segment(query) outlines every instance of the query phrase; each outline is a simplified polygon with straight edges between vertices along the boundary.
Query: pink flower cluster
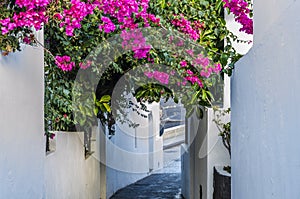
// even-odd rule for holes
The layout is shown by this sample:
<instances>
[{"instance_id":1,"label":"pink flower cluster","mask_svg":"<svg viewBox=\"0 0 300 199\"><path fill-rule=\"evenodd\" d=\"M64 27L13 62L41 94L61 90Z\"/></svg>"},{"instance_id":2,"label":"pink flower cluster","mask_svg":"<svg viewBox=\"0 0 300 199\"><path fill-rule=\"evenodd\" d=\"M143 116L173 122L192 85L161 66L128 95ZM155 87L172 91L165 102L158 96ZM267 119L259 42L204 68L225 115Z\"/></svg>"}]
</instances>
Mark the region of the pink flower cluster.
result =
<instances>
[{"instance_id":1,"label":"pink flower cluster","mask_svg":"<svg viewBox=\"0 0 300 199\"><path fill-rule=\"evenodd\" d=\"M213 67L208 67L208 66L203 68L203 70L201 70L200 75L200 76L208 78L213 73L218 74L222 69L220 63L217 63L216 65L215 63Z\"/></svg>"},{"instance_id":2,"label":"pink flower cluster","mask_svg":"<svg viewBox=\"0 0 300 199\"><path fill-rule=\"evenodd\" d=\"M125 50L132 50L134 53L134 57L138 59L146 58L151 48L151 46L146 43L146 40L139 28L134 30L123 30L121 34L121 38L123 39L122 46Z\"/></svg>"},{"instance_id":3,"label":"pink flower cluster","mask_svg":"<svg viewBox=\"0 0 300 199\"><path fill-rule=\"evenodd\" d=\"M206 78L210 77L212 73L218 74L222 69L221 64L219 63L212 65L207 57L203 57L203 55L198 55L198 57L194 60L192 61L191 65L196 68L196 67L200 68L200 76L204 78ZM201 88L204 86L202 80L198 77L199 76L189 69L183 69L186 70L184 73L186 76L184 79L187 81L191 82L193 84L197 83ZM183 68L187 67L187 62L186 60L182 60L180 63L181 67ZM187 82L183 82L182 85L185 85L186 83Z\"/></svg>"},{"instance_id":4,"label":"pink flower cluster","mask_svg":"<svg viewBox=\"0 0 300 199\"><path fill-rule=\"evenodd\" d=\"M208 57L203 57L205 56L201 54L197 54L199 55L191 61L191 65L195 68L196 68L201 71L200 74L201 77L205 77L208 78L213 73L218 74L222 69L220 63L214 64L212 64ZM187 62L186 60L182 60L180 63L181 68L183 68L187 66ZM194 57L194 55L193 50L186 50L188 54ZM195 82L195 78L194 80L191 82ZM188 75L191 71L187 73ZM191 80L191 78L188 79Z\"/></svg>"},{"instance_id":5,"label":"pink flower cluster","mask_svg":"<svg viewBox=\"0 0 300 199\"><path fill-rule=\"evenodd\" d=\"M135 24L133 16L135 15L135 18L141 18L144 23L145 27L149 26L149 22L151 21L158 24L159 22L159 18L157 18L153 15L148 13L147 12L149 0L117 0L119 1L113 0L97 0L93 3L100 9L98 10L102 10L104 14L110 15L111 17L116 18L119 24L121 29L129 28L132 29L139 27L137 26L139 25Z\"/></svg>"},{"instance_id":6,"label":"pink flower cluster","mask_svg":"<svg viewBox=\"0 0 300 199\"><path fill-rule=\"evenodd\" d=\"M160 18L159 18L152 14L147 14L148 20L149 20L155 24L160 25Z\"/></svg>"},{"instance_id":7,"label":"pink flower cluster","mask_svg":"<svg viewBox=\"0 0 300 199\"><path fill-rule=\"evenodd\" d=\"M167 85L169 82L169 74L165 73L166 72L155 71L153 72L144 72L145 76L146 76L151 79L152 78L153 78L160 82L160 83L165 84Z\"/></svg>"},{"instance_id":8,"label":"pink flower cluster","mask_svg":"<svg viewBox=\"0 0 300 199\"><path fill-rule=\"evenodd\" d=\"M15 2L20 8L25 7L28 9L26 10L34 9L40 7L45 7L49 5L50 1L51 0L16 0L16 2Z\"/></svg>"},{"instance_id":9,"label":"pink flower cluster","mask_svg":"<svg viewBox=\"0 0 300 199\"><path fill-rule=\"evenodd\" d=\"M141 18L143 21L145 26L149 26L149 21L159 24L159 18L157 18L153 15L147 13L147 11L149 0L117 0L96 0L92 2L88 1L88 3L83 2L80 0L71 0L71 5L69 9L64 10L63 15L56 15L55 18L64 21L59 25L62 27L66 27L66 34L69 36L73 36L74 29L78 29L81 28L81 21L88 15L93 13L96 8L104 12L102 13L110 17L102 17L103 24L99 24L99 29L104 31L105 33L109 33L115 31L116 27L111 20L113 18L117 19L121 29L129 28L134 29L138 27L138 24L135 23L135 19L131 16L135 16L135 18Z\"/></svg>"},{"instance_id":10,"label":"pink flower cluster","mask_svg":"<svg viewBox=\"0 0 300 199\"><path fill-rule=\"evenodd\" d=\"M92 14L95 7L96 6L90 3L81 2L80 0L71 0L71 6L69 9L65 9L63 15L64 20L60 25L60 27L66 27L66 35L71 36L73 36L74 29L78 28L77 29L81 28L81 22L87 15Z\"/></svg>"},{"instance_id":11,"label":"pink flower cluster","mask_svg":"<svg viewBox=\"0 0 300 199\"><path fill-rule=\"evenodd\" d=\"M137 1L133 0L117 0L119 1L113 0L99 0L97 5L98 5L99 10L102 10L104 14L110 15L112 17L117 19L120 24L125 24L128 26L132 25L131 24L132 21L132 24L134 20L131 18L132 14L137 14L139 11L139 4Z\"/></svg>"},{"instance_id":12,"label":"pink flower cluster","mask_svg":"<svg viewBox=\"0 0 300 199\"><path fill-rule=\"evenodd\" d=\"M194 56L194 51L192 49L188 49L186 50L187 54L189 54L190 56Z\"/></svg>"},{"instance_id":13,"label":"pink flower cluster","mask_svg":"<svg viewBox=\"0 0 300 199\"><path fill-rule=\"evenodd\" d=\"M90 67L92 63L92 61L88 60L84 63L83 62L79 63L79 67L82 69L86 69Z\"/></svg>"},{"instance_id":14,"label":"pink flower cluster","mask_svg":"<svg viewBox=\"0 0 300 199\"><path fill-rule=\"evenodd\" d=\"M200 87L202 88L204 86L202 81L200 80L198 76L194 74L191 70L187 70L186 73L187 77L186 75L185 80L189 81L193 84L197 83L199 86Z\"/></svg>"},{"instance_id":15,"label":"pink flower cluster","mask_svg":"<svg viewBox=\"0 0 300 199\"><path fill-rule=\"evenodd\" d=\"M31 38L27 37L25 37L24 36L23 41L25 44L30 44L31 42Z\"/></svg>"},{"instance_id":16,"label":"pink flower cluster","mask_svg":"<svg viewBox=\"0 0 300 199\"><path fill-rule=\"evenodd\" d=\"M184 60L183 59L180 63L181 67L186 67L187 66L187 62Z\"/></svg>"},{"instance_id":17,"label":"pink flower cluster","mask_svg":"<svg viewBox=\"0 0 300 199\"><path fill-rule=\"evenodd\" d=\"M55 58L55 62L58 67L64 71L71 71L75 66L75 62L71 62L71 58L68 56L56 56Z\"/></svg>"},{"instance_id":18,"label":"pink flower cluster","mask_svg":"<svg viewBox=\"0 0 300 199\"><path fill-rule=\"evenodd\" d=\"M107 17L102 17L101 20L105 23L101 25L99 25L99 29L102 31L104 28L104 32L107 33L113 32L116 28L112 21Z\"/></svg>"},{"instance_id":19,"label":"pink flower cluster","mask_svg":"<svg viewBox=\"0 0 300 199\"><path fill-rule=\"evenodd\" d=\"M191 24L191 22L184 18L185 17L181 14L180 16L176 16L175 14L175 19L170 22L174 25L174 26L179 28L180 31L190 36L190 38L194 40L198 40L199 38L199 32L198 34L197 30L194 30Z\"/></svg>"},{"instance_id":20,"label":"pink flower cluster","mask_svg":"<svg viewBox=\"0 0 300 199\"><path fill-rule=\"evenodd\" d=\"M200 35L202 29L203 31L204 27L204 23L199 20L195 21L194 21L192 26L195 31L196 29L196 32Z\"/></svg>"},{"instance_id":21,"label":"pink flower cluster","mask_svg":"<svg viewBox=\"0 0 300 199\"><path fill-rule=\"evenodd\" d=\"M232 12L235 16L235 20L242 25L242 29L241 27L240 31L245 32L248 34L253 34L253 20L249 18L250 9L248 8L248 4L246 1L242 0L223 0L223 2L225 2L224 8L229 8L230 12Z\"/></svg>"},{"instance_id":22,"label":"pink flower cluster","mask_svg":"<svg viewBox=\"0 0 300 199\"><path fill-rule=\"evenodd\" d=\"M197 67L197 66L201 68L201 67L205 67L204 68L209 66L210 62L208 57L205 57L201 54L200 54L196 57L198 58L196 58L192 61L192 65L196 67Z\"/></svg>"},{"instance_id":23,"label":"pink flower cluster","mask_svg":"<svg viewBox=\"0 0 300 199\"><path fill-rule=\"evenodd\" d=\"M192 60L191 65L201 70L200 75L200 76L208 78L213 73L218 74L222 69L221 65L220 63L214 64L212 64L208 57L206 57L202 54L198 54L197 57ZM191 55L193 55L192 51L191 53L190 51Z\"/></svg>"},{"instance_id":24,"label":"pink flower cluster","mask_svg":"<svg viewBox=\"0 0 300 199\"><path fill-rule=\"evenodd\" d=\"M17 0L16 3L19 7L26 7L26 11L18 13L19 14L15 13L14 14L12 18L6 18L2 20L0 20L2 34L4 35L8 33L16 28L21 27L33 27L37 30L41 29L42 23L47 23L48 21L48 16L46 16L46 7L49 3L49 0Z\"/></svg>"}]
</instances>

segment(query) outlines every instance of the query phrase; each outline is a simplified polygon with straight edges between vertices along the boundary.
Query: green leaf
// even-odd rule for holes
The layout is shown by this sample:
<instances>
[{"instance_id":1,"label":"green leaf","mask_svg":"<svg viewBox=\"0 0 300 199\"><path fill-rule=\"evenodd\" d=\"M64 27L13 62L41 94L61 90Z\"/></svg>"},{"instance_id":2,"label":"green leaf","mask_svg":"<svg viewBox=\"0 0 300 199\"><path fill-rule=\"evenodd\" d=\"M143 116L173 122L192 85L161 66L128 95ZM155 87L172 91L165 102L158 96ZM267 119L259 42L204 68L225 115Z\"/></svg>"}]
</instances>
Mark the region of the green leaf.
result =
<instances>
[{"instance_id":1,"label":"green leaf","mask_svg":"<svg viewBox=\"0 0 300 199\"><path fill-rule=\"evenodd\" d=\"M100 102L105 102L106 103L110 101L111 99L112 98L108 95L105 95L101 97Z\"/></svg>"},{"instance_id":2,"label":"green leaf","mask_svg":"<svg viewBox=\"0 0 300 199\"><path fill-rule=\"evenodd\" d=\"M165 7L165 0L161 0L161 8L164 9Z\"/></svg>"},{"instance_id":3,"label":"green leaf","mask_svg":"<svg viewBox=\"0 0 300 199\"><path fill-rule=\"evenodd\" d=\"M175 14L176 14L180 13L178 12L178 8L176 6L174 9Z\"/></svg>"},{"instance_id":4,"label":"green leaf","mask_svg":"<svg viewBox=\"0 0 300 199\"><path fill-rule=\"evenodd\" d=\"M200 1L200 5L202 5L206 7L210 4L208 3L210 2L204 0Z\"/></svg>"},{"instance_id":5,"label":"green leaf","mask_svg":"<svg viewBox=\"0 0 300 199\"><path fill-rule=\"evenodd\" d=\"M223 2L222 0L217 0L216 5L216 10L218 10L221 6Z\"/></svg>"},{"instance_id":6,"label":"green leaf","mask_svg":"<svg viewBox=\"0 0 300 199\"><path fill-rule=\"evenodd\" d=\"M103 103L104 107L105 107L106 111L110 113L111 112L111 108L107 103Z\"/></svg>"},{"instance_id":7,"label":"green leaf","mask_svg":"<svg viewBox=\"0 0 300 199\"><path fill-rule=\"evenodd\" d=\"M94 102L96 102L97 98L96 100L96 95L93 91L93 95L92 93Z\"/></svg>"},{"instance_id":8,"label":"green leaf","mask_svg":"<svg viewBox=\"0 0 300 199\"><path fill-rule=\"evenodd\" d=\"M100 110L96 107L92 110L94 111L94 115L97 116L99 111Z\"/></svg>"},{"instance_id":9,"label":"green leaf","mask_svg":"<svg viewBox=\"0 0 300 199\"><path fill-rule=\"evenodd\" d=\"M202 99L203 101L207 101L207 95L205 90L203 88L202 93Z\"/></svg>"},{"instance_id":10,"label":"green leaf","mask_svg":"<svg viewBox=\"0 0 300 199\"><path fill-rule=\"evenodd\" d=\"M101 105L99 107L102 112L102 113L106 113L107 112L106 109L103 104L99 104Z\"/></svg>"},{"instance_id":11,"label":"green leaf","mask_svg":"<svg viewBox=\"0 0 300 199\"><path fill-rule=\"evenodd\" d=\"M174 97L174 102L176 103L180 102L179 101L177 97Z\"/></svg>"},{"instance_id":12,"label":"green leaf","mask_svg":"<svg viewBox=\"0 0 300 199\"><path fill-rule=\"evenodd\" d=\"M191 104L195 104L200 94L200 91L197 91L193 96L191 102Z\"/></svg>"},{"instance_id":13,"label":"green leaf","mask_svg":"<svg viewBox=\"0 0 300 199\"><path fill-rule=\"evenodd\" d=\"M228 55L224 54L222 54L220 58L220 61L223 66L226 66L228 62Z\"/></svg>"}]
</instances>

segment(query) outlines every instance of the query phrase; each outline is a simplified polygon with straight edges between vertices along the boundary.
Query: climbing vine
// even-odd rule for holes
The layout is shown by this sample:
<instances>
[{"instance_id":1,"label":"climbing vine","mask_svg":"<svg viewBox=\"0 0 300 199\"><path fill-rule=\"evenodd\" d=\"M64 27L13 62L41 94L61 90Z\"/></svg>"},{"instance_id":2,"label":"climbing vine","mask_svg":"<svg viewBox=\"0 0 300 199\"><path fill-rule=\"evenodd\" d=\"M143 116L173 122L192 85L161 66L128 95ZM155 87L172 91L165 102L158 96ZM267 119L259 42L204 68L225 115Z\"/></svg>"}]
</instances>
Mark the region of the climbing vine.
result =
<instances>
[{"instance_id":1,"label":"climbing vine","mask_svg":"<svg viewBox=\"0 0 300 199\"><path fill-rule=\"evenodd\" d=\"M0 48L3 56L7 56L13 52L22 50L22 45L35 45L45 49L45 126L47 130L74 130L76 124L91 126L95 122L87 118L97 116L104 122L112 121L106 117L111 114L111 106L121 104L121 102L114 102L106 96L111 96L116 83L129 70L148 63L170 66L170 69L162 71L151 69L144 71L144 76L137 81L144 82L143 78L153 79L158 82L148 85L141 85L133 93L142 104L140 109L144 109L143 102L158 101L162 98L172 98L176 101L180 99L192 113L192 104L209 105L214 97L210 92L211 88L217 81L217 77L226 73L230 75L236 61L241 57L232 46L232 42L239 39L227 29L224 17L224 7L229 12L234 14L236 21L242 24L241 30L249 34L253 34L251 3L243 0L185 0L181 1L165 0L30 0L5 0L0 3L0 25L1 29L0 42ZM115 58L103 75L95 93L94 102L94 107L79 107L84 117L79 120L74 119L72 103L72 89L78 70L85 70L94 66L92 60L84 61L99 44L105 42L115 34L120 34L122 47L127 52L121 56ZM166 31L177 30L180 34L168 35L166 41L176 43L174 49L179 48L189 42L202 47L198 53L195 49L185 49L185 53L191 59L184 59L180 56L183 52L156 49L147 44L147 38L139 29L149 27L155 27ZM183 92L179 95L167 87L170 82L180 85ZM43 28L45 37L45 41L38 41L35 32ZM177 74L183 79L179 82L174 82L171 77Z\"/></svg>"}]
</instances>

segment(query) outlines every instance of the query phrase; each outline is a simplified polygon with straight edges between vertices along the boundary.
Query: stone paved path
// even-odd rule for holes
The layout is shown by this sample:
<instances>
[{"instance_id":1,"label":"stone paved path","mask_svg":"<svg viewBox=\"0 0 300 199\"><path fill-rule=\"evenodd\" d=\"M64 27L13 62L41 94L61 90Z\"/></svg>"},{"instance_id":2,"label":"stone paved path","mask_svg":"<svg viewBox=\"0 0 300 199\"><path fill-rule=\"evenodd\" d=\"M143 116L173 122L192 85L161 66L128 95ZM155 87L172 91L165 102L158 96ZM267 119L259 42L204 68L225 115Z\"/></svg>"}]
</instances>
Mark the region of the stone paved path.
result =
<instances>
[{"instance_id":1,"label":"stone paved path","mask_svg":"<svg viewBox=\"0 0 300 199\"><path fill-rule=\"evenodd\" d=\"M180 192L180 173L165 173L161 174L153 174L139 181L120 190L113 196L109 199L142 199L140 198L147 199L181 199Z\"/></svg>"},{"instance_id":2,"label":"stone paved path","mask_svg":"<svg viewBox=\"0 0 300 199\"><path fill-rule=\"evenodd\" d=\"M180 149L180 145L175 147L171 148L164 151L164 168L160 170L156 171L151 175L139 181L120 190L114 195L109 199L183 199L180 195L181 191L181 174Z\"/></svg>"}]
</instances>

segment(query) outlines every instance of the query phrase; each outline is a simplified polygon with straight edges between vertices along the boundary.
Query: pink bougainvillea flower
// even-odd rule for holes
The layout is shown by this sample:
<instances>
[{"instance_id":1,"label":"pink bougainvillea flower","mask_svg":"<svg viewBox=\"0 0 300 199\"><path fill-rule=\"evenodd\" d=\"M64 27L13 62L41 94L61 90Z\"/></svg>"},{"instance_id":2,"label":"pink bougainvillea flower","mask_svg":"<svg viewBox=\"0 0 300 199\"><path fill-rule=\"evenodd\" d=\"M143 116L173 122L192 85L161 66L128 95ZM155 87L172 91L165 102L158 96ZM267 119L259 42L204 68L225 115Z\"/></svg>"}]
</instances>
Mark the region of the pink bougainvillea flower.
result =
<instances>
[{"instance_id":1,"label":"pink bougainvillea flower","mask_svg":"<svg viewBox=\"0 0 300 199\"><path fill-rule=\"evenodd\" d=\"M29 37L25 37L24 36L23 41L25 44L30 44L31 43L31 39Z\"/></svg>"},{"instance_id":2,"label":"pink bougainvillea flower","mask_svg":"<svg viewBox=\"0 0 300 199\"><path fill-rule=\"evenodd\" d=\"M212 74L208 71L204 71L204 70L200 72L200 75L203 77L209 78L208 77Z\"/></svg>"},{"instance_id":3,"label":"pink bougainvillea flower","mask_svg":"<svg viewBox=\"0 0 300 199\"><path fill-rule=\"evenodd\" d=\"M219 63L217 63L213 66L215 66L213 69L213 70L215 73L219 73L222 69L221 64Z\"/></svg>"},{"instance_id":4,"label":"pink bougainvillea flower","mask_svg":"<svg viewBox=\"0 0 300 199\"><path fill-rule=\"evenodd\" d=\"M183 40L179 40L179 42L175 45L179 46L183 46L184 45L184 41Z\"/></svg>"},{"instance_id":5,"label":"pink bougainvillea flower","mask_svg":"<svg viewBox=\"0 0 300 199\"><path fill-rule=\"evenodd\" d=\"M140 59L145 58L148 56L148 52L150 51L151 47L152 46L144 46L146 47L134 48L133 47L134 54L134 58Z\"/></svg>"},{"instance_id":6,"label":"pink bougainvillea flower","mask_svg":"<svg viewBox=\"0 0 300 199\"><path fill-rule=\"evenodd\" d=\"M104 30L105 33L109 33L115 31L116 27L111 20L107 17L102 17L101 20L105 23L101 25L99 25L99 29L102 30Z\"/></svg>"},{"instance_id":7,"label":"pink bougainvillea flower","mask_svg":"<svg viewBox=\"0 0 300 199\"><path fill-rule=\"evenodd\" d=\"M169 74L165 73L166 72L155 71L153 72L144 72L144 75L151 79L152 78L156 79L158 81L163 84L168 84L169 82L169 76L170 78Z\"/></svg>"},{"instance_id":8,"label":"pink bougainvillea flower","mask_svg":"<svg viewBox=\"0 0 300 199\"><path fill-rule=\"evenodd\" d=\"M189 81L193 84L197 83L199 86L200 87L202 88L204 86L201 80L196 76L189 76L185 77L185 80Z\"/></svg>"},{"instance_id":9,"label":"pink bougainvillea flower","mask_svg":"<svg viewBox=\"0 0 300 199\"><path fill-rule=\"evenodd\" d=\"M81 63L83 62L79 63L79 66L80 68L85 70L86 69L90 67L92 63L93 62L89 60L87 61L85 62L87 63Z\"/></svg>"},{"instance_id":10,"label":"pink bougainvillea flower","mask_svg":"<svg viewBox=\"0 0 300 199\"><path fill-rule=\"evenodd\" d=\"M66 29L66 34L69 36L73 36L74 29L76 29L81 28L81 24L80 24L83 19L90 14L92 14L96 6L89 2L86 3L82 1L78 0L71 0L71 5L69 9L65 9L63 13L62 18L65 19L61 22L60 27L65 27Z\"/></svg>"},{"instance_id":11,"label":"pink bougainvillea flower","mask_svg":"<svg viewBox=\"0 0 300 199\"><path fill-rule=\"evenodd\" d=\"M194 56L194 54L193 50L189 49L185 51L191 56Z\"/></svg>"},{"instance_id":12,"label":"pink bougainvillea flower","mask_svg":"<svg viewBox=\"0 0 300 199\"><path fill-rule=\"evenodd\" d=\"M198 20L199 21L194 21L193 24L193 29L200 35L201 32L204 28L204 23Z\"/></svg>"},{"instance_id":13,"label":"pink bougainvillea flower","mask_svg":"<svg viewBox=\"0 0 300 199\"><path fill-rule=\"evenodd\" d=\"M187 74L191 75L195 74L190 70L189 69L185 72L187 72Z\"/></svg>"},{"instance_id":14,"label":"pink bougainvillea flower","mask_svg":"<svg viewBox=\"0 0 300 199\"><path fill-rule=\"evenodd\" d=\"M5 27L1 27L2 35L7 35L5 34L9 33L9 30Z\"/></svg>"},{"instance_id":15,"label":"pink bougainvillea flower","mask_svg":"<svg viewBox=\"0 0 300 199\"><path fill-rule=\"evenodd\" d=\"M144 75L148 77L149 78L153 78L153 73L151 72L144 72Z\"/></svg>"},{"instance_id":16,"label":"pink bougainvillea flower","mask_svg":"<svg viewBox=\"0 0 300 199\"><path fill-rule=\"evenodd\" d=\"M53 18L58 20L62 20L63 18L63 16L59 13L57 13L53 15Z\"/></svg>"},{"instance_id":17,"label":"pink bougainvillea flower","mask_svg":"<svg viewBox=\"0 0 300 199\"><path fill-rule=\"evenodd\" d=\"M187 66L187 62L184 60L180 62L181 67L186 67Z\"/></svg>"},{"instance_id":18,"label":"pink bougainvillea flower","mask_svg":"<svg viewBox=\"0 0 300 199\"><path fill-rule=\"evenodd\" d=\"M240 31L249 34L253 34L253 21L249 16L250 10L248 7L248 3L244 0L223 0L224 3L225 1L224 7L229 9L235 16L235 21L236 21L242 25L242 28L240 28Z\"/></svg>"},{"instance_id":19,"label":"pink bougainvillea flower","mask_svg":"<svg viewBox=\"0 0 300 199\"><path fill-rule=\"evenodd\" d=\"M46 7L50 2L50 0L16 0L16 3L20 8L25 7L28 9L32 9L40 7Z\"/></svg>"},{"instance_id":20,"label":"pink bougainvillea flower","mask_svg":"<svg viewBox=\"0 0 300 199\"><path fill-rule=\"evenodd\" d=\"M168 84L169 82L169 75L167 73L158 71L154 71L153 77L161 83L164 84Z\"/></svg>"},{"instance_id":21,"label":"pink bougainvillea flower","mask_svg":"<svg viewBox=\"0 0 300 199\"><path fill-rule=\"evenodd\" d=\"M210 63L209 58L205 57L201 56L203 55L198 55L198 56L194 61L193 59L193 64L196 65L204 67L207 67Z\"/></svg>"},{"instance_id":22,"label":"pink bougainvillea flower","mask_svg":"<svg viewBox=\"0 0 300 199\"><path fill-rule=\"evenodd\" d=\"M19 14L15 13L11 19L9 18L5 18L7 19L0 20L0 22L2 26L1 30L3 35L7 34L10 31L16 29L14 28L23 27L33 27L37 30L40 30L42 26L43 23L47 23L48 21L48 16L46 16L45 8L42 7L38 9L38 11L31 9L27 10L23 12L17 13Z\"/></svg>"},{"instance_id":23,"label":"pink bougainvillea flower","mask_svg":"<svg viewBox=\"0 0 300 199\"><path fill-rule=\"evenodd\" d=\"M5 27L8 26L8 25L10 22L11 21L10 18L5 18L7 19L0 20L0 24Z\"/></svg>"},{"instance_id":24,"label":"pink bougainvillea flower","mask_svg":"<svg viewBox=\"0 0 300 199\"><path fill-rule=\"evenodd\" d=\"M122 47L126 50L132 50L134 53L134 58L140 59L145 58L147 58L151 49L151 46L146 43L146 40L143 35L140 29L137 29L133 30L123 30L121 34L121 38L123 39L122 43Z\"/></svg>"},{"instance_id":25,"label":"pink bougainvillea flower","mask_svg":"<svg viewBox=\"0 0 300 199\"><path fill-rule=\"evenodd\" d=\"M179 17L175 15L175 19L170 22L182 32L190 36L191 39L195 40L199 39L199 35L197 31L193 29L192 25L191 27L191 22L186 19L185 19L183 15L180 15Z\"/></svg>"},{"instance_id":26,"label":"pink bougainvillea flower","mask_svg":"<svg viewBox=\"0 0 300 199\"><path fill-rule=\"evenodd\" d=\"M55 62L58 67L64 71L71 71L75 66L75 62L71 62L71 58L68 56L56 56L55 58Z\"/></svg>"}]
</instances>

